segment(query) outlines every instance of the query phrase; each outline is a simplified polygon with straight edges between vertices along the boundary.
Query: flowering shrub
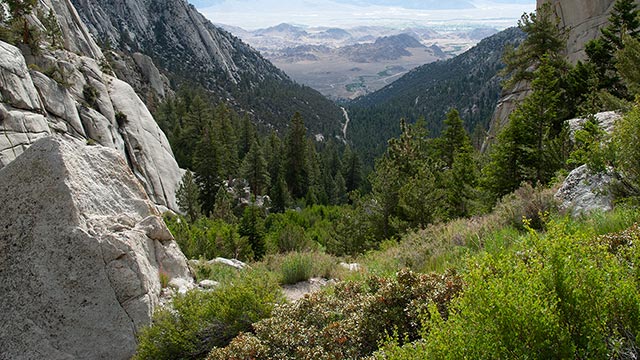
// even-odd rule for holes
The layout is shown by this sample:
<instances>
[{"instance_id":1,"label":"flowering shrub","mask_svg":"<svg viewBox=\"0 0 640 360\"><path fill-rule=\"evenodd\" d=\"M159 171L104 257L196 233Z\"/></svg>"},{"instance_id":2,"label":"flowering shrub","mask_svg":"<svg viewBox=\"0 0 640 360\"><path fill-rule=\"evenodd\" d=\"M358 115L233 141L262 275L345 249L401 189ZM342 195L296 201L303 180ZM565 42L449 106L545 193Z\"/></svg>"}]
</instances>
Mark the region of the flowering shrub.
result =
<instances>
[{"instance_id":1,"label":"flowering shrub","mask_svg":"<svg viewBox=\"0 0 640 360\"><path fill-rule=\"evenodd\" d=\"M427 313L427 306L434 305L443 318L448 317L448 304L464 287L461 278L453 272L442 275L433 274L425 275L403 270L394 278L371 277L367 282L346 282L338 284L332 292L321 292L306 297L295 303L281 306L275 309L272 317L254 324L255 334L244 334L234 339L228 347L214 349L207 358L213 360L244 359L354 359L372 354L383 340L394 334L407 341L418 339L422 326L420 319Z\"/></svg>"}]
</instances>

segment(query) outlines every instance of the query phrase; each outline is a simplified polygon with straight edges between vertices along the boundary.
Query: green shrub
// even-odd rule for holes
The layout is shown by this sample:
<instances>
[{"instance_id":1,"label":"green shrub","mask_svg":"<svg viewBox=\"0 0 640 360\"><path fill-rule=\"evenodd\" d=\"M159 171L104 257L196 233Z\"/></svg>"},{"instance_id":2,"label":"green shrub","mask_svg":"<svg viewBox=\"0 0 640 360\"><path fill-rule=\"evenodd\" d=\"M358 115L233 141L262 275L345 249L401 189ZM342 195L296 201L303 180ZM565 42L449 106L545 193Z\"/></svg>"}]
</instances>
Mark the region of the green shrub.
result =
<instances>
[{"instance_id":1,"label":"green shrub","mask_svg":"<svg viewBox=\"0 0 640 360\"><path fill-rule=\"evenodd\" d=\"M88 105L92 108L97 109L97 100L99 95L98 90L94 87L88 84L83 87L83 96Z\"/></svg>"},{"instance_id":2,"label":"green shrub","mask_svg":"<svg viewBox=\"0 0 640 360\"><path fill-rule=\"evenodd\" d=\"M184 217L168 215L165 218L165 222L172 233L181 249L186 256L191 259L200 259L198 258L212 259L218 257L233 258L245 261L249 260L253 258L253 253L247 238L239 236L238 225L228 224L220 220L214 220L204 217L199 218L193 223L189 223Z\"/></svg>"},{"instance_id":3,"label":"green shrub","mask_svg":"<svg viewBox=\"0 0 640 360\"><path fill-rule=\"evenodd\" d=\"M459 300L455 301L448 320L432 316L427 320L422 341L406 346L388 346L377 354L378 359L422 359L426 358L447 359L498 359L515 358L538 359L561 358L586 359L636 358L639 353L637 337L640 332L640 281L638 240L640 232L637 227L609 235L597 235L597 229L587 226L575 226L569 220L551 221L546 237L533 233L513 249L496 255L486 254L472 258L465 280L468 285Z\"/></svg>"},{"instance_id":4,"label":"green shrub","mask_svg":"<svg viewBox=\"0 0 640 360\"><path fill-rule=\"evenodd\" d=\"M212 280L219 282L228 282L232 281L240 276L241 271L233 267L224 264L216 263L209 263L203 260L193 264L191 267L194 273L197 282L207 279Z\"/></svg>"},{"instance_id":5,"label":"green shrub","mask_svg":"<svg viewBox=\"0 0 640 360\"><path fill-rule=\"evenodd\" d=\"M632 110L616 123L611 146L614 147L617 156L616 163L616 169L622 173L622 178L619 183L617 189L618 196L633 198L637 204L640 199L640 148L638 144L640 140L640 108L637 104Z\"/></svg>"},{"instance_id":6,"label":"green shrub","mask_svg":"<svg viewBox=\"0 0 640 360\"><path fill-rule=\"evenodd\" d=\"M283 259L281 270L281 284L294 284L303 281L309 280L312 276L313 266L312 260L310 254L298 253L290 253Z\"/></svg>"},{"instance_id":7,"label":"green shrub","mask_svg":"<svg viewBox=\"0 0 640 360\"><path fill-rule=\"evenodd\" d=\"M407 271L401 271L392 279L373 277L366 282L341 282L331 291L319 292L306 297L295 303L281 306L274 310L274 316L254 324L255 335L246 334L235 339L225 349L215 349L208 355L210 360L251 359L279 360L284 359L357 359L369 355L378 348L378 343L388 337L395 330L399 337L408 341L418 339L420 330L419 315L425 311L428 304L434 304L443 318L448 316L448 303L462 290L462 280L452 272L445 275L420 275Z\"/></svg>"},{"instance_id":8,"label":"green shrub","mask_svg":"<svg viewBox=\"0 0 640 360\"><path fill-rule=\"evenodd\" d=\"M557 212L558 205L558 201L554 196L557 189L551 189L540 186L534 187L527 183L523 183L522 187L510 194L505 196L496 207L495 213L510 225L516 228L523 229L523 219L530 219L530 226L535 229L543 229L546 218L552 213Z\"/></svg>"},{"instance_id":9,"label":"green shrub","mask_svg":"<svg viewBox=\"0 0 640 360\"><path fill-rule=\"evenodd\" d=\"M232 282L222 284L212 291L192 291L184 295L177 295L173 301L173 309L160 309L154 314L153 325L142 330L139 335L139 347L134 359L203 359L213 347L226 345L241 332L251 331L253 323L269 317L276 304L283 301L281 292L274 278L263 272L250 271L243 274Z\"/></svg>"}]
</instances>

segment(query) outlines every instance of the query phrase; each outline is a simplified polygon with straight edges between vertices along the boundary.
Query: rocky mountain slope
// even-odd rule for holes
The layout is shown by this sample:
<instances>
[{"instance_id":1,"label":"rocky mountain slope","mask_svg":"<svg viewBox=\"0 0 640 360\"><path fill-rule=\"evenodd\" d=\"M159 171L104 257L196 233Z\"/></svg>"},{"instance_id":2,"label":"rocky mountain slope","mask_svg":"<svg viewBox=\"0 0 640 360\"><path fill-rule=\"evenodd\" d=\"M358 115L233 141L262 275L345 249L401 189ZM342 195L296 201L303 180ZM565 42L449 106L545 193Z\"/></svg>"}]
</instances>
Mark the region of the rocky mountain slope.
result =
<instances>
[{"instance_id":1,"label":"rocky mountain slope","mask_svg":"<svg viewBox=\"0 0 640 360\"><path fill-rule=\"evenodd\" d=\"M196 84L210 91L212 98L232 104L238 110L251 114L254 119L268 128L272 127L281 130L285 128L294 112L298 111L303 115L310 132L338 136L342 114L339 108L312 89L296 84L257 52L237 38L212 24L185 0L129 0L72 0L74 5L91 32L103 46L110 46L125 54L141 53L150 57L175 88L181 84Z\"/></svg>"},{"instance_id":2,"label":"rocky mountain slope","mask_svg":"<svg viewBox=\"0 0 640 360\"><path fill-rule=\"evenodd\" d=\"M26 45L21 50L4 42L0 42L0 125L0 168L11 162L39 138L59 134L68 134L78 139L116 149L127 161L131 169L141 182L152 201L162 206L177 210L175 195L182 173L175 160L170 145L148 110L130 85L103 71L101 64L104 58L99 47L95 44L70 3L63 0L44 0L38 5L43 13L53 10L62 29L63 49L54 48L44 41L40 46L39 55L34 56ZM35 26L45 30L38 17L32 16L28 20Z\"/></svg>"},{"instance_id":3,"label":"rocky mountain slope","mask_svg":"<svg viewBox=\"0 0 640 360\"><path fill-rule=\"evenodd\" d=\"M159 215L166 208L177 210L175 193L182 174L166 138L132 87L105 69L103 52L95 43L68 0L40 0L34 13L25 17L27 23L42 34L46 34L42 14L53 13L61 30L57 46L45 35L37 47L16 46L0 41L0 203L0 332L0 359L130 359L137 347L136 333L151 322L151 316L161 297L161 277L165 277L174 287L185 289L193 286L193 280L185 258Z\"/></svg>"},{"instance_id":4,"label":"rocky mountain slope","mask_svg":"<svg viewBox=\"0 0 640 360\"><path fill-rule=\"evenodd\" d=\"M429 129L432 135L438 135L446 112L453 107L459 110L468 130L472 131L477 126L486 128L494 110L500 94L500 79L498 73L503 66L501 59L506 44L516 44L523 39L523 32L513 27L486 39L467 52L452 59L428 64L413 70L398 80L382 89L369 95L359 98L349 104L349 112L351 120L347 137L359 148L366 148L368 157L379 155L386 145L387 139L399 133L398 122L403 116L413 122L420 117L425 117Z\"/></svg>"}]
</instances>

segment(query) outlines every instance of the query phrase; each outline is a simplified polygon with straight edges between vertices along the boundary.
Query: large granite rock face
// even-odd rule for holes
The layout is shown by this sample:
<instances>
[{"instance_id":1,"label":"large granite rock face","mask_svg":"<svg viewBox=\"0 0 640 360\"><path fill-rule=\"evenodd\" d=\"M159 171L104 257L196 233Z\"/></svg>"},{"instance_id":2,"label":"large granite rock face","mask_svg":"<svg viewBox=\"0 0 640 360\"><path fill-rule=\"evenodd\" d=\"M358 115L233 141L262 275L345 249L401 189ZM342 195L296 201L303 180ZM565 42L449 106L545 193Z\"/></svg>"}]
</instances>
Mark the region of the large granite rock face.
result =
<instances>
[{"instance_id":1,"label":"large granite rock face","mask_svg":"<svg viewBox=\"0 0 640 360\"><path fill-rule=\"evenodd\" d=\"M568 30L568 34L567 57L569 61L574 63L578 60L582 60L586 57L584 49L586 43L600 35L600 29L606 25L615 0L537 0L537 5L540 6L544 3L551 3L560 19L562 26Z\"/></svg>"},{"instance_id":2,"label":"large granite rock face","mask_svg":"<svg viewBox=\"0 0 640 360\"><path fill-rule=\"evenodd\" d=\"M0 168L8 164L39 138L55 133L64 133L85 141L94 142L115 149L125 156L134 173L143 184L152 201L159 205L178 211L175 196L182 174L175 160L169 143L143 102L129 85L103 72L97 59L64 50L49 51L43 48L43 54L34 58L34 70L29 70L24 57L18 48L0 41ZM95 45L89 37L74 46L91 50ZM125 114L127 121L119 125L116 114ZM74 28L76 32L82 32L83 26L80 22ZM51 0L58 7L62 6L59 0ZM69 11L75 11L70 3L66 2Z\"/></svg>"},{"instance_id":3,"label":"large granite rock face","mask_svg":"<svg viewBox=\"0 0 640 360\"><path fill-rule=\"evenodd\" d=\"M191 278L186 261L152 203L118 151L100 146L90 146L66 136L44 138L36 142L12 163L0 170L0 273L0 359L130 359L136 348L135 332L150 322L153 309L159 303L161 271L177 282L190 282Z\"/></svg>"}]
</instances>

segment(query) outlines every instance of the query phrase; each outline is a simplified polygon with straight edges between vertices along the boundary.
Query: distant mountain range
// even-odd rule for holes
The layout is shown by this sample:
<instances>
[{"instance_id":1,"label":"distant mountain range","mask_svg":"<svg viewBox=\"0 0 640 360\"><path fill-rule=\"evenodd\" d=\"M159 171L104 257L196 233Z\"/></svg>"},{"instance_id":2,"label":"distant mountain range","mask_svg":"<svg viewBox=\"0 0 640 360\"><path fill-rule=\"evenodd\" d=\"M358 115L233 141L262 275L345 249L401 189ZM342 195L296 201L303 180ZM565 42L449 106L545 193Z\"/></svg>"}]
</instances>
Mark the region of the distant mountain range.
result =
<instances>
[{"instance_id":1,"label":"distant mountain range","mask_svg":"<svg viewBox=\"0 0 640 360\"><path fill-rule=\"evenodd\" d=\"M309 86L334 99L350 99L373 92L389 84L415 67L436 61L450 58L470 48L483 38L496 33L497 29L482 27L473 27L445 32L440 32L430 28L418 27L401 29L379 26L363 26L345 29L339 28L319 28L299 26L284 23L272 27L250 31L236 27L220 25L253 46L278 67L298 82Z\"/></svg>"},{"instance_id":2,"label":"distant mountain range","mask_svg":"<svg viewBox=\"0 0 640 360\"><path fill-rule=\"evenodd\" d=\"M476 146L481 142L497 103L501 91L499 71L503 66L502 55L507 44L518 45L524 38L524 34L518 28L511 28L483 40L470 50L457 57L424 65L413 70L391 84L371 94L359 98L348 104L350 121L347 138L370 160L381 154L387 145L387 140L399 134L399 119L406 118L410 123L421 117L425 118L430 134L435 136L439 135L446 114L452 107L459 110L468 131L472 133L476 130Z\"/></svg>"}]
</instances>

